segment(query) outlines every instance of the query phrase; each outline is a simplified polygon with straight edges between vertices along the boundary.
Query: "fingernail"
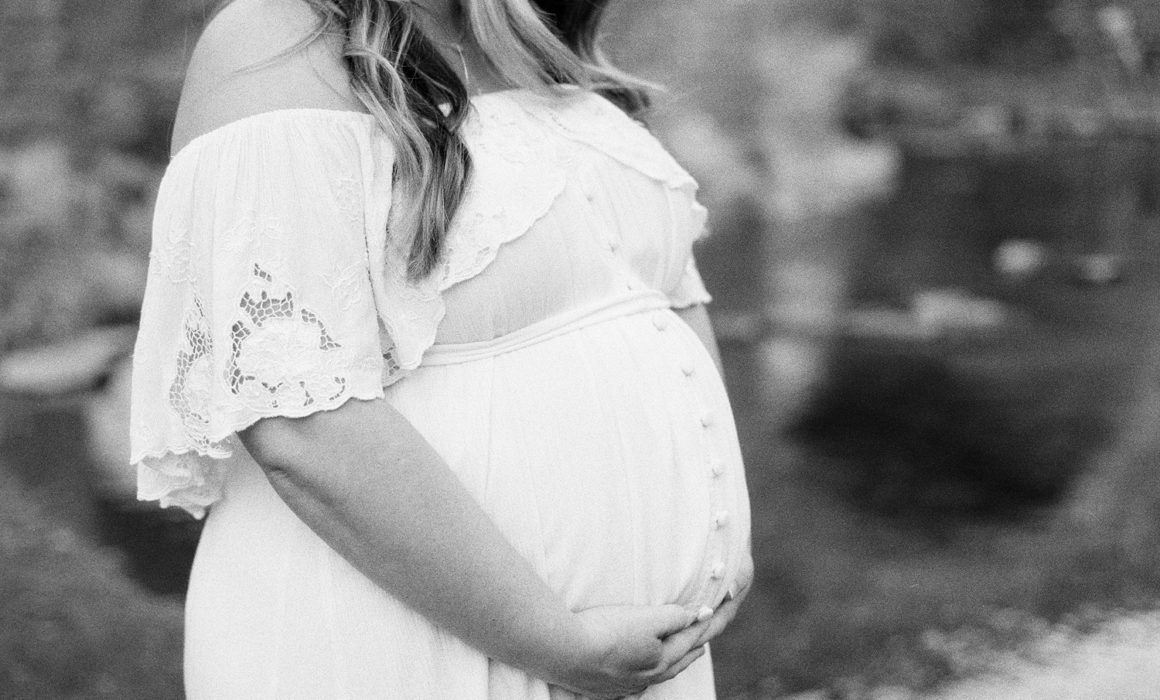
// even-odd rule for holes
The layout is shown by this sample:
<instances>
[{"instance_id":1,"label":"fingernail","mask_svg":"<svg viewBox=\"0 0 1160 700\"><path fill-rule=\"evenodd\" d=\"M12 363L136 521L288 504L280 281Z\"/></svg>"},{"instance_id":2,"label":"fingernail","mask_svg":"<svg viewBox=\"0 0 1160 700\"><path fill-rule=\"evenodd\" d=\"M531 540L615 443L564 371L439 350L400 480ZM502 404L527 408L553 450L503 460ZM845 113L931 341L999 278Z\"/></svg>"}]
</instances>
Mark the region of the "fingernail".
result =
<instances>
[{"instance_id":1,"label":"fingernail","mask_svg":"<svg viewBox=\"0 0 1160 700\"><path fill-rule=\"evenodd\" d=\"M707 620L712 617L713 613L713 609L707 606L703 606L697 611L696 620L698 622L703 622Z\"/></svg>"}]
</instances>

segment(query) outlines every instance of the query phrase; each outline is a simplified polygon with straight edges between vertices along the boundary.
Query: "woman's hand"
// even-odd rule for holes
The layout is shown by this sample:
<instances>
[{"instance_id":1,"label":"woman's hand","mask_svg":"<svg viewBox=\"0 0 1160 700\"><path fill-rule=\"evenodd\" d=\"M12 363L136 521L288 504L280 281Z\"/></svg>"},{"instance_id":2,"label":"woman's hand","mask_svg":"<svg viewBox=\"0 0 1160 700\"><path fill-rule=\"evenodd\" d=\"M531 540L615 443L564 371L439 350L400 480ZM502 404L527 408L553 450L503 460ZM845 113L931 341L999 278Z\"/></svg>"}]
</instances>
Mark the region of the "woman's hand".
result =
<instances>
[{"instance_id":1,"label":"woman's hand","mask_svg":"<svg viewBox=\"0 0 1160 700\"><path fill-rule=\"evenodd\" d=\"M588 644L580 653L580 660L551 682L574 692L600 700L640 693L648 687L674 678L705 653L705 645L722 633L735 616L751 587L754 574L754 562L748 553L739 570L734 590L709 618L697 621L697 614L677 605L654 606L602 606L581 611L578 615Z\"/></svg>"},{"instance_id":2,"label":"woman's hand","mask_svg":"<svg viewBox=\"0 0 1160 700\"><path fill-rule=\"evenodd\" d=\"M599 700L617 698L641 692L647 688L675 677L706 652L704 646L697 641L704 631L704 626L696 623L696 613L677 605L658 606L606 606L587 609L578 613L584 643L575 660L551 680L566 689Z\"/></svg>"}]
</instances>

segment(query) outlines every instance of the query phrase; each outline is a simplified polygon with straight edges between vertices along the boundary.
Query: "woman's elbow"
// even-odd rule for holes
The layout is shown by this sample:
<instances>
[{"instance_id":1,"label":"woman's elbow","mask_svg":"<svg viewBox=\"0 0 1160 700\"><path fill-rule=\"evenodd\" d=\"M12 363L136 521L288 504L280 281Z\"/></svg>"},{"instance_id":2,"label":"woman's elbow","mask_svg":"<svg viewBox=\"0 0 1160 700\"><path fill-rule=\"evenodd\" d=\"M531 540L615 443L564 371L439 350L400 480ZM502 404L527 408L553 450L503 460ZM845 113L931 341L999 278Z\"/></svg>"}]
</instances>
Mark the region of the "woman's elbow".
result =
<instances>
[{"instance_id":1,"label":"woman's elbow","mask_svg":"<svg viewBox=\"0 0 1160 700\"><path fill-rule=\"evenodd\" d=\"M365 436L384 433L384 404L380 401L350 401L332 410L322 411L302 417L294 418L278 416L263 418L238 434L250 455L269 475L273 472L285 474L312 469L315 464L333 461L337 453L349 454L360 453L366 442Z\"/></svg>"},{"instance_id":2,"label":"woman's elbow","mask_svg":"<svg viewBox=\"0 0 1160 700\"><path fill-rule=\"evenodd\" d=\"M268 476L275 474L284 474L294 469L294 465L302 461L308 450L308 446L303 438L301 426L296 425L297 419L281 417L262 418L237 434L249 454Z\"/></svg>"}]
</instances>

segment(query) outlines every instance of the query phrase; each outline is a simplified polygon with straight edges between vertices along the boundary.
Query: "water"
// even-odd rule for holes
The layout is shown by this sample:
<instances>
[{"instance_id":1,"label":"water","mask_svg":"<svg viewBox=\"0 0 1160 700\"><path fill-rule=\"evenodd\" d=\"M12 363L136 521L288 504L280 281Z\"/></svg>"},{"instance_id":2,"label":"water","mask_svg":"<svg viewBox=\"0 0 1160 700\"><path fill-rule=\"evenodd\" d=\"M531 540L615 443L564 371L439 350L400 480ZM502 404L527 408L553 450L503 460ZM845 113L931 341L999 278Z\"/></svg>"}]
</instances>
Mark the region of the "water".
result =
<instances>
[{"instance_id":1,"label":"water","mask_svg":"<svg viewBox=\"0 0 1160 700\"><path fill-rule=\"evenodd\" d=\"M117 548L127 573L148 590L165 595L184 595L200 524L182 512L158 509L155 504L144 504L103 493L99 486L99 469L90 455L84 408L85 396L77 395L50 399L0 397L0 468L12 473L45 513L91 546Z\"/></svg>"}]
</instances>

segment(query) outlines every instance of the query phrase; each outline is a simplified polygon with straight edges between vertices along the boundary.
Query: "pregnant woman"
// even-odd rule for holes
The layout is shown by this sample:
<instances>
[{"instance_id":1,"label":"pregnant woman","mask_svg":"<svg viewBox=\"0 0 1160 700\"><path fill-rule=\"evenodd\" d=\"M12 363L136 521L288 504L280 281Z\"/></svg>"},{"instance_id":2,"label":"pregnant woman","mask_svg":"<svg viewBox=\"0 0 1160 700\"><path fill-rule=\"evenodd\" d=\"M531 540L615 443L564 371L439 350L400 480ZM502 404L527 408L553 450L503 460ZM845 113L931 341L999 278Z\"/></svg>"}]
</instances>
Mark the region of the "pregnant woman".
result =
<instances>
[{"instance_id":1,"label":"pregnant woman","mask_svg":"<svg viewBox=\"0 0 1160 700\"><path fill-rule=\"evenodd\" d=\"M714 697L707 645L733 617L751 579L747 487L691 248L706 220L691 179L635 119L647 102L644 87L610 67L593 46L602 0L236 0L213 16L193 53L175 129L174 152L156 203L150 273L134 362L132 449L142 497L207 515L187 597L186 692L190 698L350 698L492 700L626 696L673 700Z\"/></svg>"}]
</instances>

